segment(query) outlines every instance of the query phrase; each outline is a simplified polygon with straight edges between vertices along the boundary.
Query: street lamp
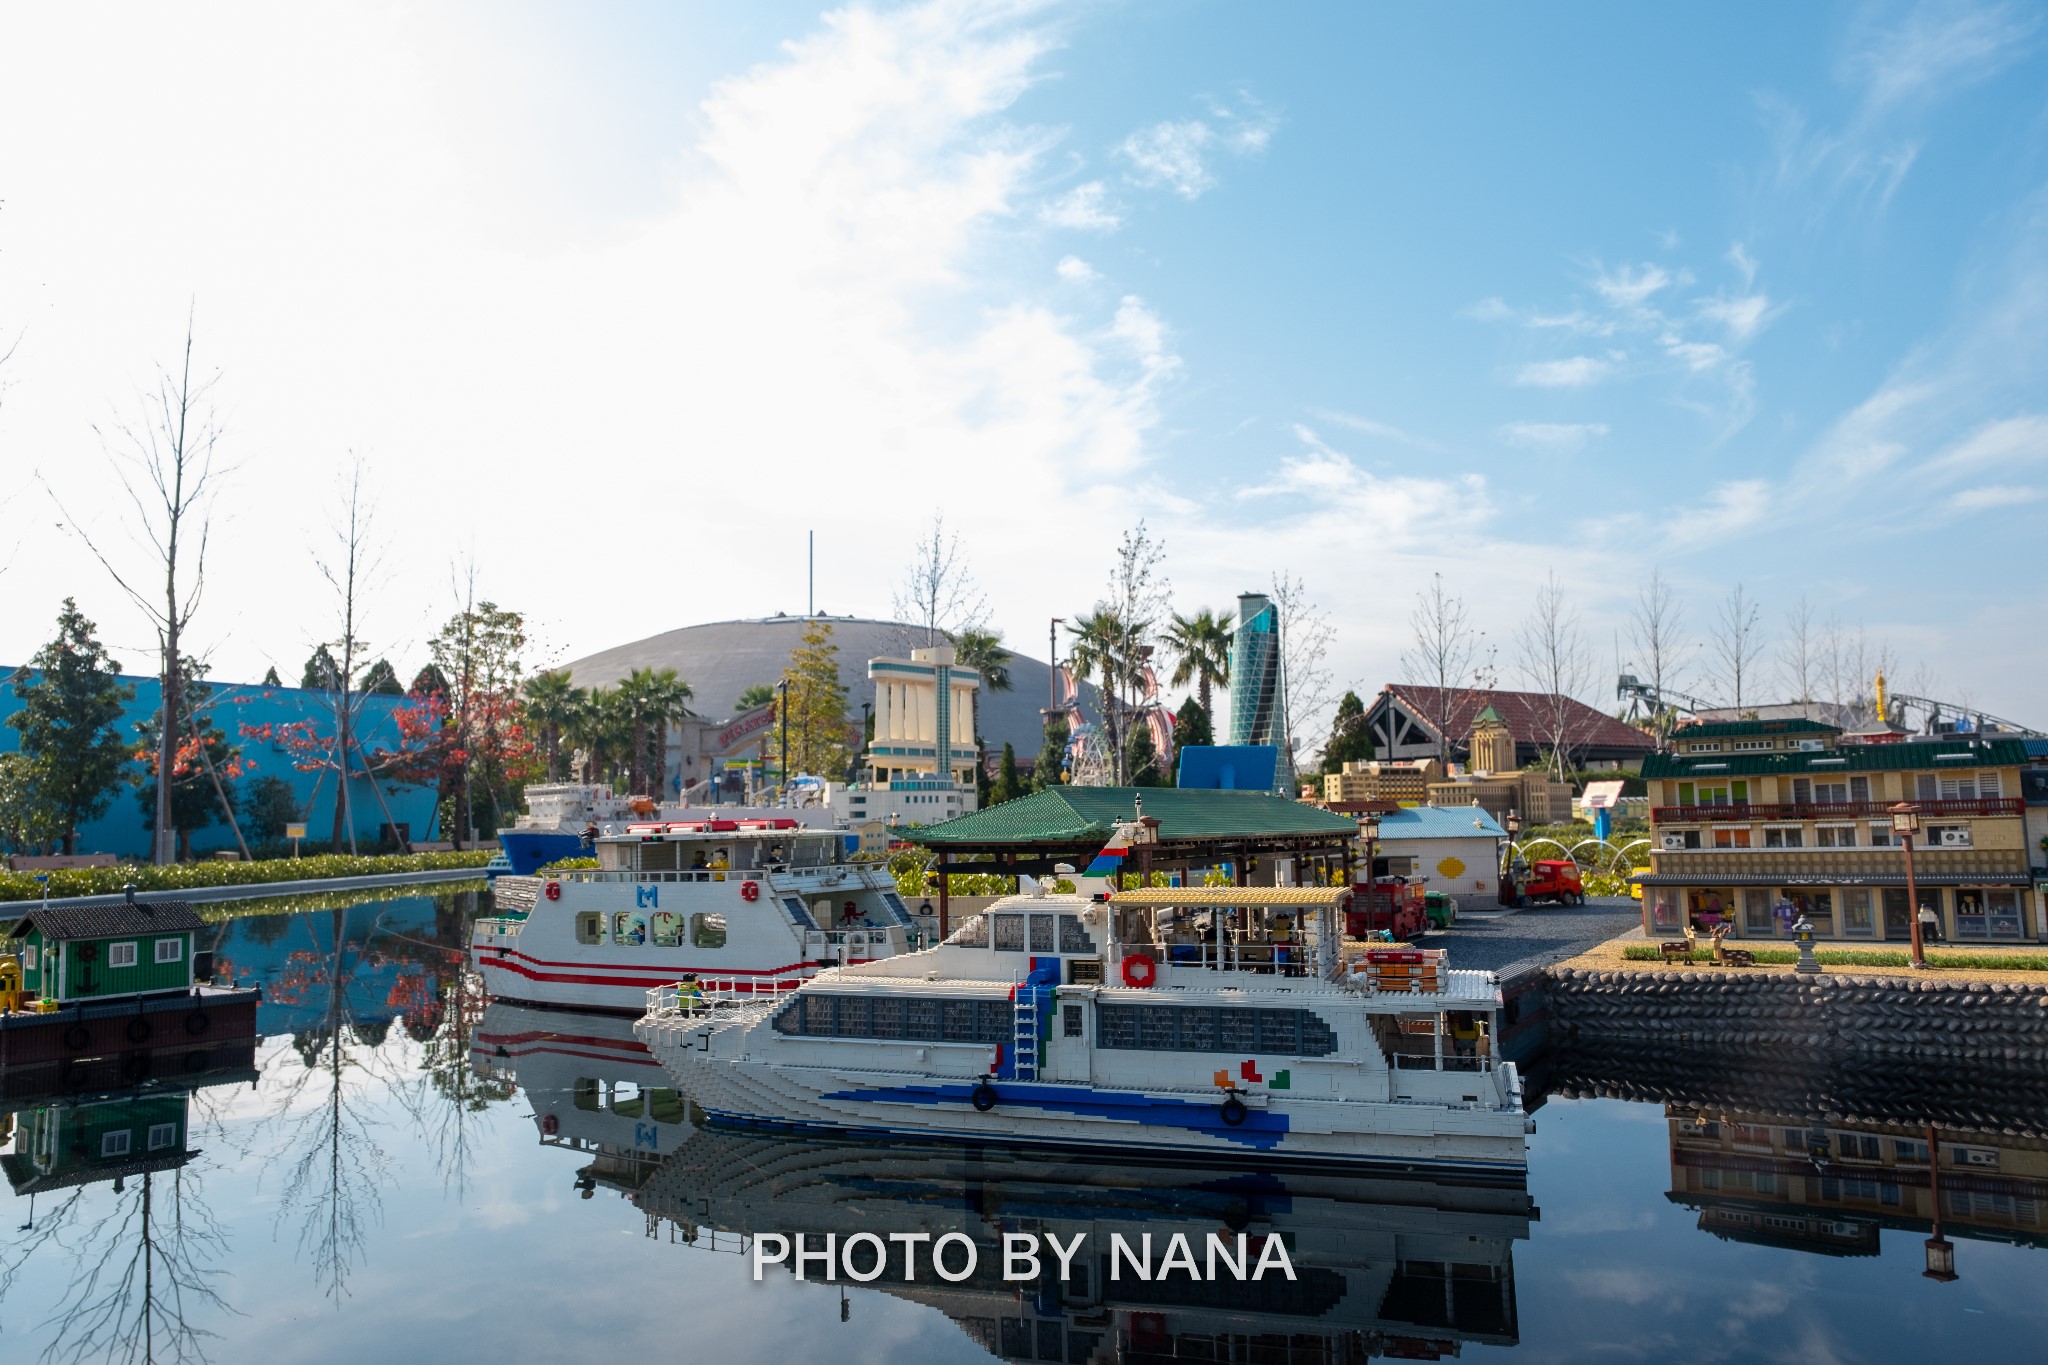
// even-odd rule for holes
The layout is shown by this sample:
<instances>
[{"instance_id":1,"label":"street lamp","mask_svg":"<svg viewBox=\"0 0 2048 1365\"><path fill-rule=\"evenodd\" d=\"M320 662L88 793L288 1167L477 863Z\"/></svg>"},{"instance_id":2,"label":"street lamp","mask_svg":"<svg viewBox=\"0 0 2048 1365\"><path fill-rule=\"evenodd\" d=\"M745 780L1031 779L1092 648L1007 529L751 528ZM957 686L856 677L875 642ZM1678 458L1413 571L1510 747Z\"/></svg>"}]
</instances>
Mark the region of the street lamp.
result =
<instances>
[{"instance_id":1,"label":"street lamp","mask_svg":"<svg viewBox=\"0 0 2048 1365\"><path fill-rule=\"evenodd\" d=\"M1932 1236L1924 1242L1926 1267L1922 1276L1943 1283L1957 1280L1955 1248L1942 1234L1940 1203L1939 1154L1936 1129L1930 1123L1927 1134L1931 1226Z\"/></svg>"},{"instance_id":2,"label":"street lamp","mask_svg":"<svg viewBox=\"0 0 2048 1365\"><path fill-rule=\"evenodd\" d=\"M1908 912L1911 934L1911 966L1920 969L1928 968L1921 929L1913 857L1913 839L1919 828L1919 808L1910 802L1902 802L1890 808L1892 829L1904 851Z\"/></svg>"},{"instance_id":3,"label":"street lamp","mask_svg":"<svg viewBox=\"0 0 2048 1365\"><path fill-rule=\"evenodd\" d=\"M1378 812L1367 811L1357 817L1359 836L1366 846L1365 876L1364 881L1367 888L1367 906L1371 906L1376 880L1374 873L1374 850L1381 821Z\"/></svg>"}]
</instances>

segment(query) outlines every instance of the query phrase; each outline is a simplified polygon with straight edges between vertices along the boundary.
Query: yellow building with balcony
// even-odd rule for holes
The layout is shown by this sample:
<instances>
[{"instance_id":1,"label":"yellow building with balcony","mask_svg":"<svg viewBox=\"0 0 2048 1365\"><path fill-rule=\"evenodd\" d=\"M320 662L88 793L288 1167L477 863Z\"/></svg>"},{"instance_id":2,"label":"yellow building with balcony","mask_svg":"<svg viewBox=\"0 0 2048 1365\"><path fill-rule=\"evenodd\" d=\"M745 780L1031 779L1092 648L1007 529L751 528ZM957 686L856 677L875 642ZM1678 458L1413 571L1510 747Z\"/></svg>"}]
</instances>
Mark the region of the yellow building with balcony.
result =
<instances>
[{"instance_id":1,"label":"yellow building with balcony","mask_svg":"<svg viewBox=\"0 0 2048 1365\"><path fill-rule=\"evenodd\" d=\"M1651 870L1642 876L1645 932L1661 938L1732 922L1734 937L1785 938L1802 915L1820 938L1850 941L1904 941L1912 932L1904 853L1892 834L1890 808L1903 801L1917 805L1921 827L1913 852L1919 901L1938 916L1941 941L1965 944L2044 939L2042 907L2031 884L2020 776L2029 759L2021 741L1960 735L1845 744L1837 727L1804 720L1705 722L1675 731L1669 752L1648 757L1642 769L1651 804Z\"/></svg>"}]
</instances>

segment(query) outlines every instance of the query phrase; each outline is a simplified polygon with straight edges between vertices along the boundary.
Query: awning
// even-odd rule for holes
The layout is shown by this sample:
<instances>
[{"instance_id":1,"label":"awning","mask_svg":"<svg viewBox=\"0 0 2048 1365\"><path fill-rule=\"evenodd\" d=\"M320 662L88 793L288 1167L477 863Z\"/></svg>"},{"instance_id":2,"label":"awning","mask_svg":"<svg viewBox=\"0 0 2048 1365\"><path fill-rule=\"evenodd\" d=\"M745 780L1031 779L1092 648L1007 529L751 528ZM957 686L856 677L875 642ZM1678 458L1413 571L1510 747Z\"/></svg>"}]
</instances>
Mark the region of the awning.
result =
<instances>
[{"instance_id":1,"label":"awning","mask_svg":"<svg viewBox=\"0 0 2048 1365\"><path fill-rule=\"evenodd\" d=\"M1908 883L1903 873L1888 874L1723 874L1709 875L1639 874L1631 879L1639 885L1652 886L1714 888L1718 887L1785 886L1905 887ZM1935 873L1915 876L1917 886L2029 886L2033 884L2032 875L2021 873L1997 874L1966 874Z\"/></svg>"},{"instance_id":2,"label":"awning","mask_svg":"<svg viewBox=\"0 0 2048 1365\"><path fill-rule=\"evenodd\" d=\"M1216 906L1260 907L1338 905L1353 894L1350 888L1216 887L1178 887L1119 890L1110 894L1110 901L1119 905L1211 907Z\"/></svg>"}]
</instances>

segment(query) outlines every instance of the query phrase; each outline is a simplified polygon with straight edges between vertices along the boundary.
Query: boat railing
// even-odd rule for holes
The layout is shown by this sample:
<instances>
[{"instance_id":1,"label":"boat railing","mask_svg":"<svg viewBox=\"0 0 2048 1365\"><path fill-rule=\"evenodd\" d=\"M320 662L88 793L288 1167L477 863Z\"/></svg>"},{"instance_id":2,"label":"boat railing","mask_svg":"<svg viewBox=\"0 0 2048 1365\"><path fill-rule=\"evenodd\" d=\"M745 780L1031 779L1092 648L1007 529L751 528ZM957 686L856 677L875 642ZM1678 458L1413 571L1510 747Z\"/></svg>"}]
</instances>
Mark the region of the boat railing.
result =
<instances>
[{"instance_id":1,"label":"boat railing","mask_svg":"<svg viewBox=\"0 0 2048 1365\"><path fill-rule=\"evenodd\" d=\"M647 990L647 1013L653 1015L687 1015L766 997L769 992L757 992L753 979L700 977L693 982L677 982Z\"/></svg>"},{"instance_id":2,"label":"boat railing","mask_svg":"<svg viewBox=\"0 0 2048 1365\"><path fill-rule=\"evenodd\" d=\"M887 947L890 941L888 929L866 928L839 930L812 930L805 933L805 944L807 948L862 948Z\"/></svg>"},{"instance_id":3,"label":"boat railing","mask_svg":"<svg viewBox=\"0 0 2048 1365\"><path fill-rule=\"evenodd\" d=\"M1124 957L1140 955L1164 961L1167 965L1217 971L1240 972L1298 978L1322 976L1321 955L1315 942L1240 942L1227 939L1220 941L1206 938L1193 942L1117 945L1118 967Z\"/></svg>"},{"instance_id":4,"label":"boat railing","mask_svg":"<svg viewBox=\"0 0 2048 1365\"><path fill-rule=\"evenodd\" d=\"M792 869L778 864L770 867L666 870L598 869L570 869L551 874L555 880L602 884L615 883L702 883L768 879L771 875L779 880L817 883L824 886L835 886L853 883L864 887L868 884L862 873L849 867L837 865Z\"/></svg>"}]
</instances>

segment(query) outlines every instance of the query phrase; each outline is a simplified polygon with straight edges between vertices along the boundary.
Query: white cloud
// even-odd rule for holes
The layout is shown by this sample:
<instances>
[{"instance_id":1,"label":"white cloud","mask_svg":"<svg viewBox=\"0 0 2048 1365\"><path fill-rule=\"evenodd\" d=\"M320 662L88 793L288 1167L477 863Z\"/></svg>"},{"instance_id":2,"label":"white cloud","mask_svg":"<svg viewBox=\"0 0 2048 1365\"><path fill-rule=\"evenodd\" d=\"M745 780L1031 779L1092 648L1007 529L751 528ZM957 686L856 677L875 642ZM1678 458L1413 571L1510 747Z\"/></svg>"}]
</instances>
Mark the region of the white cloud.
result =
<instances>
[{"instance_id":1,"label":"white cloud","mask_svg":"<svg viewBox=\"0 0 2048 1365\"><path fill-rule=\"evenodd\" d=\"M1041 208L1039 215L1042 220L1054 226L1093 231L1112 231L1120 226L1121 217L1108 203L1106 186L1100 181L1091 181L1079 185Z\"/></svg>"},{"instance_id":2,"label":"white cloud","mask_svg":"<svg viewBox=\"0 0 2048 1365\"><path fill-rule=\"evenodd\" d=\"M1612 370L1612 362L1597 357L1577 356L1568 359L1527 363L1518 368L1513 380L1517 386L1558 388L1587 386L1598 382Z\"/></svg>"},{"instance_id":3,"label":"white cloud","mask_svg":"<svg viewBox=\"0 0 2048 1365\"><path fill-rule=\"evenodd\" d=\"M1757 333L1772 315L1768 295L1761 293L1725 298L1719 297L1702 301L1698 306L1699 316L1708 321L1718 323L1726 327L1732 340L1739 344L1747 341Z\"/></svg>"},{"instance_id":4,"label":"white cloud","mask_svg":"<svg viewBox=\"0 0 2048 1365\"><path fill-rule=\"evenodd\" d=\"M1681 336L1667 333L1659 339L1667 354L1684 363L1689 370L1696 372L1715 368L1728 358L1728 352L1718 344L1688 341Z\"/></svg>"},{"instance_id":5,"label":"white cloud","mask_svg":"<svg viewBox=\"0 0 2048 1365\"><path fill-rule=\"evenodd\" d=\"M1066 255L1055 266L1056 273L1060 279L1073 283L1086 283L1100 278L1099 273L1085 261L1075 255Z\"/></svg>"},{"instance_id":6,"label":"white cloud","mask_svg":"<svg viewBox=\"0 0 2048 1365\"><path fill-rule=\"evenodd\" d=\"M1609 305L1618 308L1639 308L1655 295L1675 282L1672 274L1659 265L1647 263L1637 267L1622 266L1612 271L1600 270L1593 282L1594 288Z\"/></svg>"},{"instance_id":7,"label":"white cloud","mask_svg":"<svg viewBox=\"0 0 2048 1365\"><path fill-rule=\"evenodd\" d=\"M1873 112L1923 96L1936 98L1982 81L2027 55L2038 17L2018 15L2007 5L1977 6L1964 4L1916 7L1897 27L1865 34L1862 42L1845 56L1840 68L1844 78L1862 87L1869 111Z\"/></svg>"},{"instance_id":8,"label":"white cloud","mask_svg":"<svg viewBox=\"0 0 2048 1365\"><path fill-rule=\"evenodd\" d=\"M1249 95L1239 95L1248 112L1238 113L1225 105L1211 102L1210 115L1214 122L1199 120L1163 121L1128 135L1116 150L1129 164L1133 182L1148 187L1164 187L1192 201L1219 183L1209 160L1214 149L1242 156L1261 154L1269 144L1278 121Z\"/></svg>"},{"instance_id":9,"label":"white cloud","mask_svg":"<svg viewBox=\"0 0 2048 1365\"><path fill-rule=\"evenodd\" d=\"M1497 296L1484 299L1470 306L1462 314L1469 318L1480 321L1502 321L1513 317L1512 311L1502 298Z\"/></svg>"},{"instance_id":10,"label":"white cloud","mask_svg":"<svg viewBox=\"0 0 2048 1365\"><path fill-rule=\"evenodd\" d=\"M1981 426L1940 453L1929 465L1930 471L1976 467L1991 464L2038 460L2048 456L2048 415L2026 414L2016 417L1992 422Z\"/></svg>"},{"instance_id":11,"label":"white cloud","mask_svg":"<svg viewBox=\"0 0 2048 1365\"><path fill-rule=\"evenodd\" d=\"M1736 536L1760 524L1771 509L1776 494L1769 480L1753 478L1724 482L1708 495L1704 506L1696 506L1671 526L1669 538L1674 545L1702 545Z\"/></svg>"},{"instance_id":12,"label":"white cloud","mask_svg":"<svg viewBox=\"0 0 2048 1365\"><path fill-rule=\"evenodd\" d=\"M1759 267L1757 262L1750 256L1744 244L1740 242L1732 243L1726 257L1743 276L1743 288L1746 290L1752 287Z\"/></svg>"},{"instance_id":13,"label":"white cloud","mask_svg":"<svg viewBox=\"0 0 2048 1365\"><path fill-rule=\"evenodd\" d=\"M1523 421L1506 424L1500 430L1501 437L1511 444L1560 451L1574 451L1584 448L1592 439L1604 437L1611 432L1606 423L1550 423Z\"/></svg>"},{"instance_id":14,"label":"white cloud","mask_svg":"<svg viewBox=\"0 0 2048 1365\"><path fill-rule=\"evenodd\" d=\"M1431 443L1391 424L1339 410L1317 408L1314 415L1322 419L1355 432L1420 448L1429 448Z\"/></svg>"},{"instance_id":15,"label":"white cloud","mask_svg":"<svg viewBox=\"0 0 2048 1365\"><path fill-rule=\"evenodd\" d=\"M1948 508L1963 513L2023 505L2037 500L2042 496L2041 489L2021 486L1991 485L1962 490L1947 498Z\"/></svg>"}]
</instances>

